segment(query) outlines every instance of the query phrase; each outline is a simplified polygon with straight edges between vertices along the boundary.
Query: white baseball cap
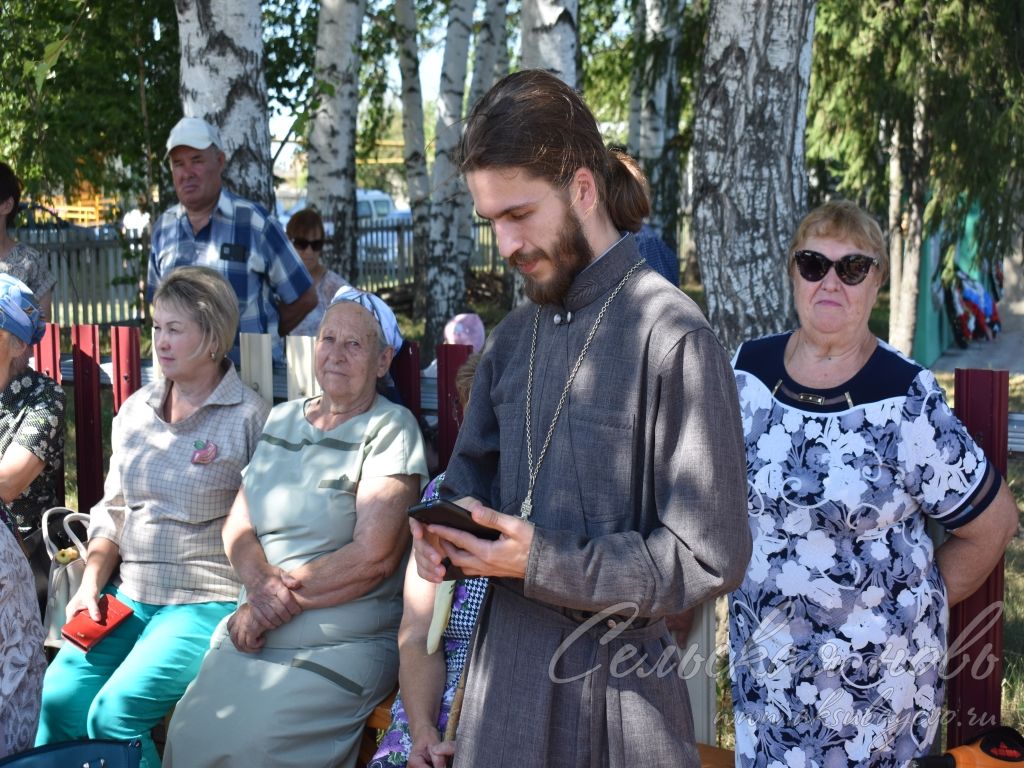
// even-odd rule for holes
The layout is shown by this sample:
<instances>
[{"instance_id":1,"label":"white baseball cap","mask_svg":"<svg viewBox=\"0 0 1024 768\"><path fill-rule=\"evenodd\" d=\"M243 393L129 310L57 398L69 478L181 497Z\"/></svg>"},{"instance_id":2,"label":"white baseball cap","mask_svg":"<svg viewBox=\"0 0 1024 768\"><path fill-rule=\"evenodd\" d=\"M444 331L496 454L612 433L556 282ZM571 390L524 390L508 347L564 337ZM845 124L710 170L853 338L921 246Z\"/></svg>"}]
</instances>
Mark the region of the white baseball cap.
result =
<instances>
[{"instance_id":1,"label":"white baseball cap","mask_svg":"<svg viewBox=\"0 0 1024 768\"><path fill-rule=\"evenodd\" d=\"M170 151L179 146L186 146L202 150L214 145L221 150L223 146L219 134L216 128L202 118L192 117L183 117L172 129L167 141L164 159L169 155Z\"/></svg>"}]
</instances>

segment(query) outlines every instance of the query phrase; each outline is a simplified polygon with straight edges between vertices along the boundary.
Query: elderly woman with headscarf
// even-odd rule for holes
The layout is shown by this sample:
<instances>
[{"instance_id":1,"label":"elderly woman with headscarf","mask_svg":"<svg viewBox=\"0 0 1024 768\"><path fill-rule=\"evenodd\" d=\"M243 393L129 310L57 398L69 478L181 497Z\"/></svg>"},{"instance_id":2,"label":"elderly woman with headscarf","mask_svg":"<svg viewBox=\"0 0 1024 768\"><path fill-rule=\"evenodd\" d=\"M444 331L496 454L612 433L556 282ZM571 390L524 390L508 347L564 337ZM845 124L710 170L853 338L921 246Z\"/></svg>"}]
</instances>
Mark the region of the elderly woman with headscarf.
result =
<instances>
[{"instance_id":1,"label":"elderly woman with headscarf","mask_svg":"<svg viewBox=\"0 0 1024 768\"><path fill-rule=\"evenodd\" d=\"M0 273L0 453L0 517L6 525L0 525L0 717L0 757L31 747L39 715L39 697L46 665L42 649L43 633L31 570L17 540L19 524L37 526L41 511L54 503L54 477L62 462L65 394L54 381L34 371L22 368L26 347L42 338L43 320L33 294L21 281Z\"/></svg>"},{"instance_id":2,"label":"elderly woman with headscarf","mask_svg":"<svg viewBox=\"0 0 1024 768\"><path fill-rule=\"evenodd\" d=\"M402 573L409 542L407 508L416 501L427 474L421 437L412 413L377 394L377 382L388 371L393 351L384 330L394 326L394 315L378 297L360 292L339 297L326 311L315 344L315 373L323 394L274 407L223 532L225 549L244 586L235 613L217 630L199 675L177 707L169 729L164 765L197 768L272 764L279 767L353 766L365 718L394 685L398 663L396 634L402 613Z\"/></svg>"},{"instance_id":3,"label":"elderly woman with headscarf","mask_svg":"<svg viewBox=\"0 0 1024 768\"><path fill-rule=\"evenodd\" d=\"M33 294L23 282L5 274L0 275L0 412L0 516L8 526L24 535L38 529L42 513L57 502L56 486L63 460L65 394L53 379L26 367L27 349L41 339L45 329L45 322Z\"/></svg>"}]
</instances>

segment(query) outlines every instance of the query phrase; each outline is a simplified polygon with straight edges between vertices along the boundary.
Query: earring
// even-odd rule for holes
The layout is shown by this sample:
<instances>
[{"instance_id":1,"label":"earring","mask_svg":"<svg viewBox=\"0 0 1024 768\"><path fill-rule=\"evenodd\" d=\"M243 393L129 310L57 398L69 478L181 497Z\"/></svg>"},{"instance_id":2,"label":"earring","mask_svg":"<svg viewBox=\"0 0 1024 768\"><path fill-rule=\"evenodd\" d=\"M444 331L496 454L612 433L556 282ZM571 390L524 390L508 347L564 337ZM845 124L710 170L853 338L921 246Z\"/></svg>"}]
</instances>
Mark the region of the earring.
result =
<instances>
[{"instance_id":1,"label":"earring","mask_svg":"<svg viewBox=\"0 0 1024 768\"><path fill-rule=\"evenodd\" d=\"M213 361L217 360L216 359L216 353L213 351L211 351L210 354L210 359Z\"/></svg>"}]
</instances>

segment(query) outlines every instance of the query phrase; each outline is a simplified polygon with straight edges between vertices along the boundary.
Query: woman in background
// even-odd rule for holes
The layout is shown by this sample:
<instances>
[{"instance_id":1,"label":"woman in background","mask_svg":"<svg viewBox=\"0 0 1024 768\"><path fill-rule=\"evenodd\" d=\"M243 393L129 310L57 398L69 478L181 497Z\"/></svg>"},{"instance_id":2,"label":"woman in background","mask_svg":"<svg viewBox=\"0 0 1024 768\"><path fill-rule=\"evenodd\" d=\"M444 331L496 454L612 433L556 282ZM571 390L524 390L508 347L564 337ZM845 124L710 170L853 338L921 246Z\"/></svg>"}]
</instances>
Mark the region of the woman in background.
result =
<instances>
[{"instance_id":1,"label":"woman in background","mask_svg":"<svg viewBox=\"0 0 1024 768\"><path fill-rule=\"evenodd\" d=\"M320 259L325 243L325 229L320 215L314 208L305 208L290 217L286 226L286 233L313 279L316 288L318 303L289 334L299 336L316 336L326 310L339 289L351 287L345 279L335 272L327 268Z\"/></svg>"},{"instance_id":2,"label":"woman in background","mask_svg":"<svg viewBox=\"0 0 1024 768\"><path fill-rule=\"evenodd\" d=\"M10 237L8 230L13 227L19 209L21 190L20 181L8 164L0 161L0 272L8 274L24 282L34 294L46 321L50 318L53 287L57 281L49 270L45 258L33 248Z\"/></svg>"}]
</instances>

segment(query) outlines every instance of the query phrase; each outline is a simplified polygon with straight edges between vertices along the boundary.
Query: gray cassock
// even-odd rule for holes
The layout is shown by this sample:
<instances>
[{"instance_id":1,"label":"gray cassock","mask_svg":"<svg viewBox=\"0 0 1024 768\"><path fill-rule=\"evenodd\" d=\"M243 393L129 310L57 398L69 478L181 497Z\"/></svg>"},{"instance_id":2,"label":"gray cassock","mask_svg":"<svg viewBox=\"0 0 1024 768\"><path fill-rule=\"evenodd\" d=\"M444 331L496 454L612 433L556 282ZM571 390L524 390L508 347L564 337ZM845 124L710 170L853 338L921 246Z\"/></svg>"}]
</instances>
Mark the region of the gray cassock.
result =
<instances>
[{"instance_id":1,"label":"gray cassock","mask_svg":"<svg viewBox=\"0 0 1024 768\"><path fill-rule=\"evenodd\" d=\"M566 400L533 493L534 537L525 580L496 579L478 623L457 739L455 768L515 766L699 766L686 684L664 652L673 642L662 617L686 610L739 584L750 556L744 448L734 379L726 353L692 300L643 265L612 301ZM472 495L501 512L518 515L528 484L524 413L535 304L519 306L493 331L477 372L470 403L443 486L446 496ZM630 234L576 277L563 305L541 309L531 415L535 462L567 377L604 302L640 255ZM617 617L593 616L611 607Z\"/></svg>"}]
</instances>

